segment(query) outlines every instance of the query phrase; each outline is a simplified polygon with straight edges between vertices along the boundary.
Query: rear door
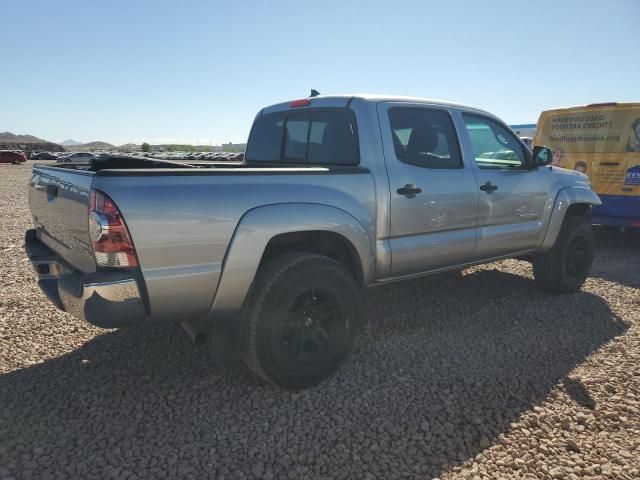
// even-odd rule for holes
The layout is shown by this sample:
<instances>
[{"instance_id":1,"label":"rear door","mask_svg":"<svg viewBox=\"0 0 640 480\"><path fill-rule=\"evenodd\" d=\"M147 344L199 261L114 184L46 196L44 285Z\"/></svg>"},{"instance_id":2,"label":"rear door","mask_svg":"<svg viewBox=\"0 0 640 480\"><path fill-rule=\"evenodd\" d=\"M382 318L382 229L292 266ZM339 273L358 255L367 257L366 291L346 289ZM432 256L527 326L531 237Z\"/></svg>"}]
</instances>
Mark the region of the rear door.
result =
<instances>
[{"instance_id":1,"label":"rear door","mask_svg":"<svg viewBox=\"0 0 640 480\"><path fill-rule=\"evenodd\" d=\"M494 118L478 113L461 113L465 129L465 158L469 159L477 178L479 195L478 214L478 241L473 260L481 260L520 252L536 248L541 240L543 225L542 217L548 199L552 173L548 168L529 169L527 165L530 153L509 128Z\"/></svg>"},{"instance_id":2,"label":"rear door","mask_svg":"<svg viewBox=\"0 0 640 480\"><path fill-rule=\"evenodd\" d=\"M390 245L392 257L391 276L399 276L420 273L467 262L471 259L476 241L476 223L478 204L478 192L473 170L464 163L451 112L442 107L403 103L378 103L378 114L382 130L385 160L390 184Z\"/></svg>"},{"instance_id":3,"label":"rear door","mask_svg":"<svg viewBox=\"0 0 640 480\"><path fill-rule=\"evenodd\" d=\"M92 172L52 167L34 166L30 183L29 198L33 221L37 237L48 247L77 269L86 273L94 272L96 268L89 237L88 228L88 215L90 191L94 176Z\"/></svg>"}]
</instances>

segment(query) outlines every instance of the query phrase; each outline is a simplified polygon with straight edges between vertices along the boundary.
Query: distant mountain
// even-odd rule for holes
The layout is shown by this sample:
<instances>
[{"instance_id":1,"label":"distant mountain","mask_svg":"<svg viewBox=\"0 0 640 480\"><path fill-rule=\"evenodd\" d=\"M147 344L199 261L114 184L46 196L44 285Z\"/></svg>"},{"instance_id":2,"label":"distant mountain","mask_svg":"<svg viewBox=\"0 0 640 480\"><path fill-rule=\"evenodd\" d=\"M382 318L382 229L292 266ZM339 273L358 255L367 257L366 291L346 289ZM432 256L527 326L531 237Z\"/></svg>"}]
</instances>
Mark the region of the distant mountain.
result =
<instances>
[{"instance_id":1,"label":"distant mountain","mask_svg":"<svg viewBox=\"0 0 640 480\"><path fill-rule=\"evenodd\" d=\"M32 135L17 135L10 132L2 132L0 135L0 150L5 149L11 150L38 151L45 151L60 152L64 151L64 148L58 144L41 139Z\"/></svg>"},{"instance_id":2,"label":"distant mountain","mask_svg":"<svg viewBox=\"0 0 640 480\"><path fill-rule=\"evenodd\" d=\"M97 141L93 141L95 142L82 143L74 145L65 145L66 149L70 151L84 151L107 150L112 150L117 148L113 145L105 142Z\"/></svg>"},{"instance_id":3,"label":"distant mountain","mask_svg":"<svg viewBox=\"0 0 640 480\"><path fill-rule=\"evenodd\" d=\"M101 150L112 149L117 148L113 145L106 142L96 141L93 142L89 142L81 145L83 148Z\"/></svg>"},{"instance_id":4,"label":"distant mountain","mask_svg":"<svg viewBox=\"0 0 640 480\"><path fill-rule=\"evenodd\" d=\"M47 141L31 135L16 135L10 132L2 132L0 135L0 142L5 143L46 143Z\"/></svg>"},{"instance_id":5,"label":"distant mountain","mask_svg":"<svg viewBox=\"0 0 640 480\"><path fill-rule=\"evenodd\" d=\"M75 146L82 145L82 142L77 141L72 139L68 139L60 143L60 145L67 146Z\"/></svg>"},{"instance_id":6,"label":"distant mountain","mask_svg":"<svg viewBox=\"0 0 640 480\"><path fill-rule=\"evenodd\" d=\"M128 144L120 145L118 148L121 150L136 150L140 148L140 145L139 145L132 143L126 143Z\"/></svg>"}]
</instances>

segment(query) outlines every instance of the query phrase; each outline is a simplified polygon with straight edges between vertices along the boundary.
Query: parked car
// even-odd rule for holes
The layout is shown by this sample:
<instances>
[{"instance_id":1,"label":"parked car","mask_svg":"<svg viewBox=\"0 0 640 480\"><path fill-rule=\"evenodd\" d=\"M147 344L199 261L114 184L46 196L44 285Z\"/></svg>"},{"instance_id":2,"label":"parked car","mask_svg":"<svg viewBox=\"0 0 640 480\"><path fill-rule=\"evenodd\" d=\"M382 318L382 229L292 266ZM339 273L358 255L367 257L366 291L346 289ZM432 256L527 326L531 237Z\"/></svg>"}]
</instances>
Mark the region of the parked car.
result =
<instances>
[{"instance_id":1,"label":"parked car","mask_svg":"<svg viewBox=\"0 0 640 480\"><path fill-rule=\"evenodd\" d=\"M55 160L59 157L58 156L50 152L39 152L32 154L31 159L34 160Z\"/></svg>"},{"instance_id":2,"label":"parked car","mask_svg":"<svg viewBox=\"0 0 640 480\"><path fill-rule=\"evenodd\" d=\"M19 164L23 163L27 161L26 155L22 152L7 150L0 150L0 163L8 163Z\"/></svg>"},{"instance_id":3,"label":"parked car","mask_svg":"<svg viewBox=\"0 0 640 480\"><path fill-rule=\"evenodd\" d=\"M295 389L315 385L336 371L352 350L361 315L361 291L366 287L513 257L531 259L536 284L553 293L577 292L589 274L595 249L589 218L592 206L601 204L582 173L549 167L553 154L546 146L530 151L503 121L488 113L471 107L416 98L357 95L353 96L318 96L263 108L253 123L243 163L237 165L181 164L141 158L111 158L82 172L64 165L34 165L29 197L35 227L26 234L26 250L39 275L41 287L58 307L97 326L112 328L138 324L180 321L198 344L207 339L217 362L228 363L236 351L255 374L274 384ZM497 160L485 152L509 152Z\"/></svg>"},{"instance_id":4,"label":"parked car","mask_svg":"<svg viewBox=\"0 0 640 480\"><path fill-rule=\"evenodd\" d=\"M61 156L57 158L57 162L59 163L84 162L88 162L94 159L98 158L98 156L92 153L84 152L76 152L74 153L66 154Z\"/></svg>"}]
</instances>

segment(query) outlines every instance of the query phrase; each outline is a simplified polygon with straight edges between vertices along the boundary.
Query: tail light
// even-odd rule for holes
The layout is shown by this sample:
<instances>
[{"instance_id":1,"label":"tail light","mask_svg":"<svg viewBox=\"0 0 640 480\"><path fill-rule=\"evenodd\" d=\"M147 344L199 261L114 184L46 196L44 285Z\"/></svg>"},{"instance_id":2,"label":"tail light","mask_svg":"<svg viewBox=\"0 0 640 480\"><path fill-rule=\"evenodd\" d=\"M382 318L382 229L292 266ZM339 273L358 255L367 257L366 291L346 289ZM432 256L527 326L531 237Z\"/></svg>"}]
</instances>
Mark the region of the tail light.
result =
<instances>
[{"instance_id":1,"label":"tail light","mask_svg":"<svg viewBox=\"0 0 640 480\"><path fill-rule=\"evenodd\" d=\"M98 266L107 267L138 267L136 252L124 219L115 203L105 194L96 190L91 190L90 199L89 222L89 234L95 259Z\"/></svg>"}]
</instances>

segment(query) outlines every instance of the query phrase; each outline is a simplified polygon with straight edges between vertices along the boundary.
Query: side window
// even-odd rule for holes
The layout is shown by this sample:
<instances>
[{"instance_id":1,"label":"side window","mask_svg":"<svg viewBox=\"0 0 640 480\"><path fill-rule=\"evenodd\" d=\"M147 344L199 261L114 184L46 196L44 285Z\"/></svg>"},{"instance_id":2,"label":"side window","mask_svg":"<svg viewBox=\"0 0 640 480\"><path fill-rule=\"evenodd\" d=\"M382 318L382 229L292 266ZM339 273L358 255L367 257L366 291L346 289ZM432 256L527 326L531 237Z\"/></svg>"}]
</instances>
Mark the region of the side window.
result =
<instances>
[{"instance_id":1,"label":"side window","mask_svg":"<svg viewBox=\"0 0 640 480\"><path fill-rule=\"evenodd\" d=\"M440 110L430 110L418 108L399 107L389 109L389 117L396 156L400 161L422 167L429 168L449 169L462 168L461 153L452 121L448 113Z\"/></svg>"},{"instance_id":2,"label":"side window","mask_svg":"<svg viewBox=\"0 0 640 480\"><path fill-rule=\"evenodd\" d=\"M467 131L469 135L474 154L475 161L479 168L488 169L506 169L519 168L525 166L526 162L523 150L520 143L510 131L498 123L490 119L478 116L463 114L464 119Z\"/></svg>"}]
</instances>

